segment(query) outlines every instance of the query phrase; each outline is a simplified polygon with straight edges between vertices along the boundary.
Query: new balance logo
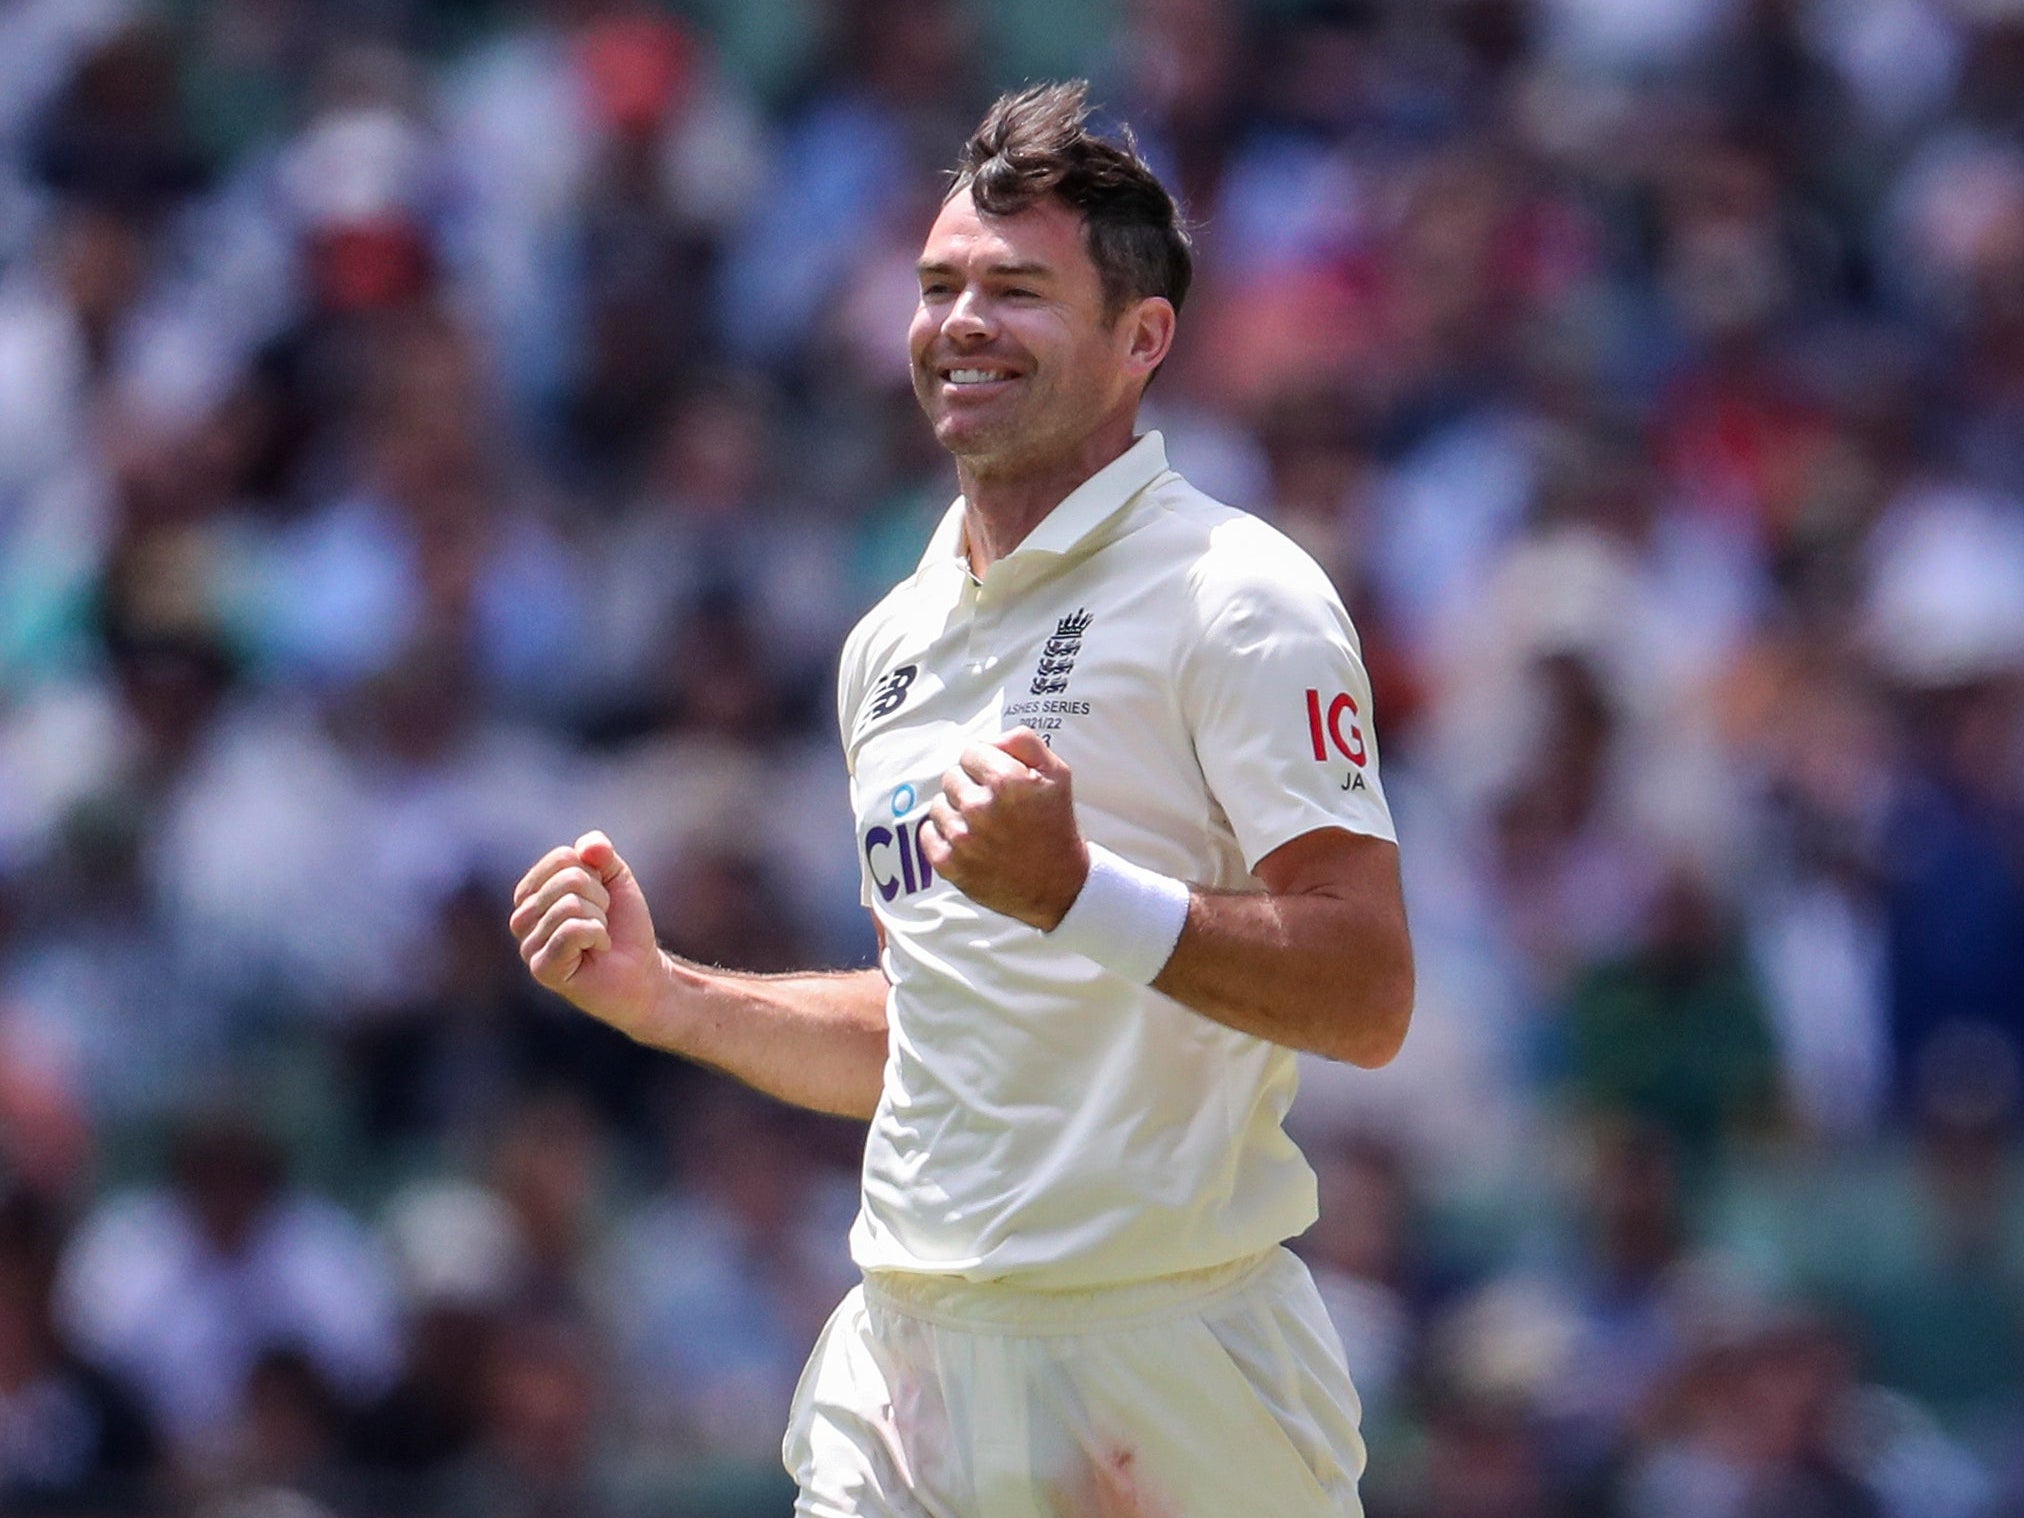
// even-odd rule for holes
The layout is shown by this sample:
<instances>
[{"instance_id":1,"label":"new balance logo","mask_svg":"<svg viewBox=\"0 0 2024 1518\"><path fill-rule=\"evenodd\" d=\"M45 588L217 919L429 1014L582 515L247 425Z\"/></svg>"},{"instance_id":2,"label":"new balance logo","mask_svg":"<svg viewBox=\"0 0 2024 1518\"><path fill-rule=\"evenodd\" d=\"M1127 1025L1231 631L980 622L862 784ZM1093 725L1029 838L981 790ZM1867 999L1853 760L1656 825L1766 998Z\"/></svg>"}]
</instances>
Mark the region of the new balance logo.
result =
<instances>
[{"instance_id":1,"label":"new balance logo","mask_svg":"<svg viewBox=\"0 0 2024 1518\"><path fill-rule=\"evenodd\" d=\"M870 718L882 718L890 715L903 705L919 671L917 665L909 664L896 668L886 675L875 690L869 711Z\"/></svg>"},{"instance_id":2,"label":"new balance logo","mask_svg":"<svg viewBox=\"0 0 2024 1518\"><path fill-rule=\"evenodd\" d=\"M1033 695L1045 695L1058 693L1066 689L1076 658L1080 651L1082 637L1093 619L1086 610L1079 609L1074 613L1058 620L1056 633L1048 639L1042 651L1030 689Z\"/></svg>"}]
</instances>

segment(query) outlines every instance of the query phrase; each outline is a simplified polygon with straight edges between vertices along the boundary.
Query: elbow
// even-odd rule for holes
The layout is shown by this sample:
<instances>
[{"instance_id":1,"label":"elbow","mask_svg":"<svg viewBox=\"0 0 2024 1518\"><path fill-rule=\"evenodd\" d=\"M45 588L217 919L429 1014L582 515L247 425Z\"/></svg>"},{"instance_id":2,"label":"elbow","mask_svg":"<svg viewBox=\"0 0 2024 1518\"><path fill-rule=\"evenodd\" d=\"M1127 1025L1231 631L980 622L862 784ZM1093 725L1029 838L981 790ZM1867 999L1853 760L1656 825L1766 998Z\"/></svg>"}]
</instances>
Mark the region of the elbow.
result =
<instances>
[{"instance_id":1,"label":"elbow","mask_svg":"<svg viewBox=\"0 0 2024 1518\"><path fill-rule=\"evenodd\" d=\"M1336 1060L1374 1071L1390 1063L1402 1049L1410 1024L1415 998L1415 980L1410 950L1400 953L1387 971L1368 982L1353 1006L1345 1008L1338 1025L1343 1031L1339 1049L1328 1051Z\"/></svg>"}]
</instances>

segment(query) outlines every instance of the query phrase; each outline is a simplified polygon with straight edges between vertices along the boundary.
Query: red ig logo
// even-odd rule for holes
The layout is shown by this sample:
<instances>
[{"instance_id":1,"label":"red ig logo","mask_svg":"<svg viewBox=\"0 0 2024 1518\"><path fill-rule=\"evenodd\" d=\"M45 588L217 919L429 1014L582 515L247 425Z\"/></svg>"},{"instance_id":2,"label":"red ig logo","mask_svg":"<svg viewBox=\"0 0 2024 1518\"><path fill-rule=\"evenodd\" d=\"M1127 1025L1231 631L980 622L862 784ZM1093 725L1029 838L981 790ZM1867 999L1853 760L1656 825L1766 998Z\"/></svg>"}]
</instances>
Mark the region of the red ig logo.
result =
<instances>
[{"instance_id":1,"label":"red ig logo","mask_svg":"<svg viewBox=\"0 0 2024 1518\"><path fill-rule=\"evenodd\" d=\"M1357 703L1346 693L1339 693L1333 697L1324 714L1319 691L1310 687L1305 693L1314 759L1327 762L1329 743L1355 766L1362 767L1368 763L1365 742L1359 726L1353 721L1348 724L1346 737L1343 724L1344 715L1354 718L1358 713Z\"/></svg>"}]
</instances>

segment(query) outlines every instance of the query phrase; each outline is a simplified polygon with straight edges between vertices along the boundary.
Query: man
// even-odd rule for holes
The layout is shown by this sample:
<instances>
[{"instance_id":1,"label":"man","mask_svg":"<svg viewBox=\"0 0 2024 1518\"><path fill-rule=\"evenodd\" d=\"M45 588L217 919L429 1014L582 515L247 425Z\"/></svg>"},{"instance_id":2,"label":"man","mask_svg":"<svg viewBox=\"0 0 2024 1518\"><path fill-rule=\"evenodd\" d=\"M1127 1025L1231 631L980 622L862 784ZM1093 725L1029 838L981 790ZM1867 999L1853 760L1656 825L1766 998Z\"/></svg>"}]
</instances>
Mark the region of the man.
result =
<instances>
[{"instance_id":1,"label":"man","mask_svg":"<svg viewBox=\"0 0 2024 1518\"><path fill-rule=\"evenodd\" d=\"M699 968L660 952L634 877L601 833L549 853L521 882L511 923L536 979L641 1041L705 1061L785 1100L871 1120L853 1254L866 1276L826 1327L795 1399L785 1451L805 1515L1234 1518L1354 1513L1362 1453L1349 1374L1303 1266L1280 1246L1315 1218L1314 1176L1281 1129L1302 1049L1375 1067L1397 1051L1409 1017L1413 970L1356 636L1323 573L1271 528L1197 494L1166 467L1158 435L1133 436L1139 398L1170 349L1191 259L1171 198L1133 152L1092 135L1076 84L1033 89L998 101L968 145L924 249L910 344L915 389L963 487L919 567L854 630L842 657L839 704L868 903L884 946L879 971L758 978Z\"/></svg>"}]
</instances>

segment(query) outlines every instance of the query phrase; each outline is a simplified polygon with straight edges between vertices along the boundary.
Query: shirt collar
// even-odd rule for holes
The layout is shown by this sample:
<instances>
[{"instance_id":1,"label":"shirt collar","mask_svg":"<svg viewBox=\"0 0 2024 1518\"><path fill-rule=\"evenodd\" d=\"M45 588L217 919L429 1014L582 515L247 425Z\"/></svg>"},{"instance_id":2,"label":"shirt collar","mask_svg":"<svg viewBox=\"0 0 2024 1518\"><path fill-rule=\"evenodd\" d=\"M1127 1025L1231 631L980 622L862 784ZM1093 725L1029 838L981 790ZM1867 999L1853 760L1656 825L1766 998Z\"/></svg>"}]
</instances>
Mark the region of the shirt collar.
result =
<instances>
[{"instance_id":1,"label":"shirt collar","mask_svg":"<svg viewBox=\"0 0 2024 1518\"><path fill-rule=\"evenodd\" d=\"M1162 434L1154 430L1138 438L1126 451L1082 483L1051 510L1007 558L1034 552L1063 555L1072 551L1168 469ZM922 569L963 555L965 502L960 496L947 512L932 537L922 561Z\"/></svg>"}]
</instances>

